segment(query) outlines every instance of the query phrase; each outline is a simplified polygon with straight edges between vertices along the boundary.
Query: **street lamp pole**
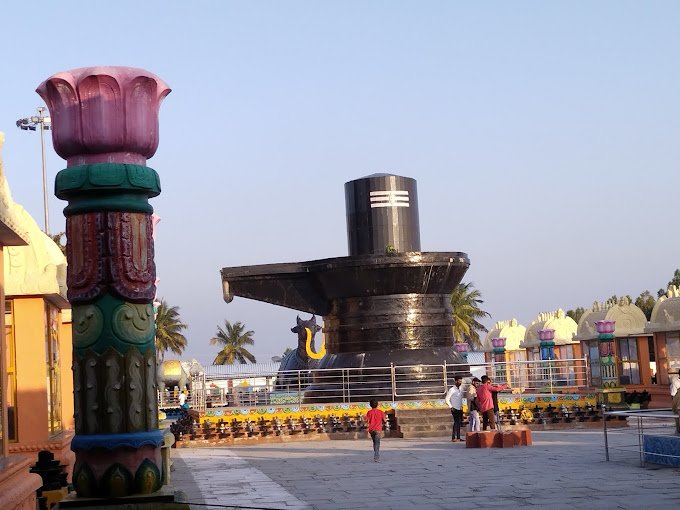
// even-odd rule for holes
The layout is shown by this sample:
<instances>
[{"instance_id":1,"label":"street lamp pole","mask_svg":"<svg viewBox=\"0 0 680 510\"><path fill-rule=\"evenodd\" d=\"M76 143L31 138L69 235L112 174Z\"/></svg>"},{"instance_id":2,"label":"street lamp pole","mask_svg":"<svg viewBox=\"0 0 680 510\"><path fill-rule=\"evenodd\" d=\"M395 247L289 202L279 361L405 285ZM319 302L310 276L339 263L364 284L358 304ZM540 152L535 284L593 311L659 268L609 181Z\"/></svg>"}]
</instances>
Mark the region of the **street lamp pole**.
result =
<instances>
[{"instance_id":1,"label":"street lamp pole","mask_svg":"<svg viewBox=\"0 0 680 510\"><path fill-rule=\"evenodd\" d=\"M38 115L20 119L16 121L16 125L21 129L35 131L39 125L40 132L42 167L44 221L44 232L49 236L49 213L47 187L46 162L46 156L44 135L44 131L50 129L51 121L51 117L43 115L47 108L41 106L37 108Z\"/></svg>"}]
</instances>

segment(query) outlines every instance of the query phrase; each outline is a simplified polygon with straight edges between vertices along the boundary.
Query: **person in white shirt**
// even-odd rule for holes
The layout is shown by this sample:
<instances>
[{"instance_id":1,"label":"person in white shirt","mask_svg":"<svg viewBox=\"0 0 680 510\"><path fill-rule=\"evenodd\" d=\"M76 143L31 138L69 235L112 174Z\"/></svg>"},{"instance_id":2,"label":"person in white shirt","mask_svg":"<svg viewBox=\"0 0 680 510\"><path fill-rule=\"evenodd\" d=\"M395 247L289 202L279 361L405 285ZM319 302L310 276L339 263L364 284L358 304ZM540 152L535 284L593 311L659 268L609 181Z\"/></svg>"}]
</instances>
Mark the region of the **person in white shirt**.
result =
<instances>
[{"instance_id":1,"label":"person in white shirt","mask_svg":"<svg viewBox=\"0 0 680 510\"><path fill-rule=\"evenodd\" d=\"M677 393L680 388L680 379L679 374L676 370L675 372L669 372L670 380L670 393L671 397L675 397Z\"/></svg>"},{"instance_id":2,"label":"person in white shirt","mask_svg":"<svg viewBox=\"0 0 680 510\"><path fill-rule=\"evenodd\" d=\"M185 407L186 397L187 397L184 391L181 391L179 395L179 403L180 407L184 408Z\"/></svg>"},{"instance_id":3,"label":"person in white shirt","mask_svg":"<svg viewBox=\"0 0 680 510\"><path fill-rule=\"evenodd\" d=\"M676 414L680 415L680 390L680 375L677 370L676 372L669 372L670 380L670 394L672 398L672 411ZM680 433L680 419L676 419L676 432Z\"/></svg>"},{"instance_id":4,"label":"person in white shirt","mask_svg":"<svg viewBox=\"0 0 680 510\"><path fill-rule=\"evenodd\" d=\"M461 428L463 417L462 405L463 393L461 388L462 380L462 376L454 376L454 384L448 391L444 400L451 410L453 418L453 423L452 442L463 441L461 438Z\"/></svg>"}]
</instances>

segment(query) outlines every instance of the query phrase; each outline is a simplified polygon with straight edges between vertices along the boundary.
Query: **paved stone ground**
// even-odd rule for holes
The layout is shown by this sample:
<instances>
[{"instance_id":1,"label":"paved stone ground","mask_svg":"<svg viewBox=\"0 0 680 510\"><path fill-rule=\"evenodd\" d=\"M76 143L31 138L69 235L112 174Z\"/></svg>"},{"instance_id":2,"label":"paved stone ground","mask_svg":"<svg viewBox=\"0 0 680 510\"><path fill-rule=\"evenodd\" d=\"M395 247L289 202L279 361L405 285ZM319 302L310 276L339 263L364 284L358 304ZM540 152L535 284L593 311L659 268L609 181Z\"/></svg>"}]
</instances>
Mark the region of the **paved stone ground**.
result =
<instances>
[{"instance_id":1,"label":"paved stone ground","mask_svg":"<svg viewBox=\"0 0 680 510\"><path fill-rule=\"evenodd\" d=\"M610 446L632 445L631 451L612 450L610 462L605 462L602 431L533 432L534 446L509 449L466 449L464 443L452 443L446 438L410 439L382 439L382 462L373 463L370 440L287 443L226 448L172 449L174 465L172 488L183 491L194 510L217 508L320 509L378 508L383 509L425 509L542 508L556 510L580 508L587 509L664 509L677 506L680 501L680 469L653 466L641 467L636 451L637 437L632 433L610 438Z\"/></svg>"}]
</instances>

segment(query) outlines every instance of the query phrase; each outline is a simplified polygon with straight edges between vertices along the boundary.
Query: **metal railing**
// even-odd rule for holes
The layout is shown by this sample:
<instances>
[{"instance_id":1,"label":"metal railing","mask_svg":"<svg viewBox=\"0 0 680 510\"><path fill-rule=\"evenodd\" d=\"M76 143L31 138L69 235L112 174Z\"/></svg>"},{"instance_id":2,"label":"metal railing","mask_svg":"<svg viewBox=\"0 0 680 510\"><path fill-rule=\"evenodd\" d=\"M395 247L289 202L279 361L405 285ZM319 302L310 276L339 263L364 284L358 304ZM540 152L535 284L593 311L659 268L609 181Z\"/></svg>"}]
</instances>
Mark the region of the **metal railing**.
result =
<instances>
[{"instance_id":1,"label":"metal railing","mask_svg":"<svg viewBox=\"0 0 680 510\"><path fill-rule=\"evenodd\" d=\"M364 402L373 398L384 401L442 399L451 385L455 374L464 374L464 390L473 376L489 375L494 384L507 384L515 391L525 393L552 393L581 390L588 387L587 363L584 358L564 360L530 361L513 361L505 363L474 363L455 365L417 365L354 369L346 368L254 374L247 373L203 379L194 378L187 400L192 408L221 407L227 406L248 407L283 404L295 404L320 402ZM179 406L177 389L159 395L159 406L164 407Z\"/></svg>"},{"instance_id":2,"label":"metal railing","mask_svg":"<svg viewBox=\"0 0 680 510\"><path fill-rule=\"evenodd\" d=\"M191 375L191 380L188 387L182 391L179 387L166 387L164 391L158 390L158 405L160 409L180 409L180 395L183 391L185 395L185 401L190 407L199 411L204 411L206 407L206 393L205 378L203 374Z\"/></svg>"},{"instance_id":3,"label":"metal railing","mask_svg":"<svg viewBox=\"0 0 680 510\"><path fill-rule=\"evenodd\" d=\"M586 358L574 358L576 359L521 361L504 362L498 363L496 362L470 365L470 370L474 375L477 370L490 376L494 384L507 384L512 388L521 392L550 393L561 392L568 388L576 389L589 387L589 372Z\"/></svg>"},{"instance_id":4,"label":"metal railing","mask_svg":"<svg viewBox=\"0 0 680 510\"><path fill-rule=\"evenodd\" d=\"M610 461L615 454L618 460L623 460L637 462L643 467L648 463L661 464L680 466L680 456L665 448L669 441L680 443L678 416L669 409L649 409L645 410L621 410L604 412L604 441L606 461ZM607 425L609 420L626 418L628 427L612 427Z\"/></svg>"}]
</instances>

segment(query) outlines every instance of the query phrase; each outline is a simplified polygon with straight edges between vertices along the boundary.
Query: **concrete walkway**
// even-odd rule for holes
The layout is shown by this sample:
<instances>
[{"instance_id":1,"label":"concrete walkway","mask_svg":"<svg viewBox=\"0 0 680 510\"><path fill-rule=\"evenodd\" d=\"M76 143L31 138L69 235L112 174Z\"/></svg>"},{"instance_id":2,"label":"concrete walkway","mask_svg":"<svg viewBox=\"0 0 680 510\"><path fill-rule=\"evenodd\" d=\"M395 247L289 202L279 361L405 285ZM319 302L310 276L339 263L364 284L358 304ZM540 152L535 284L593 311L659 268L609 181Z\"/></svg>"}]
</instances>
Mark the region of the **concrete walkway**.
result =
<instances>
[{"instance_id":1,"label":"concrete walkway","mask_svg":"<svg viewBox=\"0 0 680 510\"><path fill-rule=\"evenodd\" d=\"M548 508L554 510L581 508L586 509L665 509L677 506L680 501L680 470L653 466L639 467L639 457L633 452L611 451L611 462L605 462L602 431L554 431L533 433L534 446L509 449L466 449L464 443L452 443L447 438L427 439L382 439L382 462L373 463L370 440L288 443L226 448L172 450L174 465L172 486L185 494L193 509L228 508L305 509L351 509L355 508L416 509ZM634 435L625 435L609 441L630 444Z\"/></svg>"}]
</instances>

